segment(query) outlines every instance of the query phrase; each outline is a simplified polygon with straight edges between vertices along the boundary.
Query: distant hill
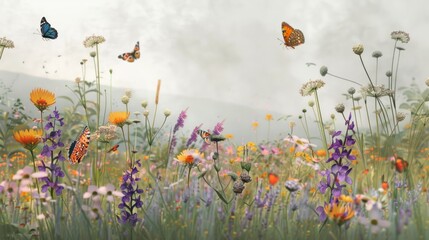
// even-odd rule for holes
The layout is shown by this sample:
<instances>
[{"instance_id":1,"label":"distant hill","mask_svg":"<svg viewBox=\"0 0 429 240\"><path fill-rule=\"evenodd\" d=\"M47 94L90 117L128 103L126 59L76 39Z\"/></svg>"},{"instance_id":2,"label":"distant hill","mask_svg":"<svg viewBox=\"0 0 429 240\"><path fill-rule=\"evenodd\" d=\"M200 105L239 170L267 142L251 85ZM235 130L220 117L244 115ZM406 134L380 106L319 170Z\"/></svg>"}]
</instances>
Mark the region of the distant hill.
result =
<instances>
[{"instance_id":1,"label":"distant hill","mask_svg":"<svg viewBox=\"0 0 429 240\"><path fill-rule=\"evenodd\" d=\"M263 110L241 105L201 98L195 98L188 96L170 95L162 93L162 88L159 102L157 120L159 125L163 118L163 112L167 107L172 113L167 122L166 126L169 130L175 124L178 116L181 111L188 108L187 112L188 116L185 122L185 126L182 132L187 137L194 127L203 124L202 129L213 129L214 125L219 122L225 120L224 125L224 134L230 133L234 135L233 141L239 144L249 141L259 141L267 139L268 135L268 123L265 119L265 115L269 113L273 115L274 119L270 124L270 139L277 139L286 137L289 132L288 123L291 119L285 120L277 120L283 115L276 112L267 112ZM14 72L0 71L0 81L5 87L10 87L12 91L5 96L9 101L20 97L27 109L29 114L36 116L38 115L37 111L31 103L29 99L29 94L32 89L41 87L49 90L55 92L56 96L68 96L76 100L78 100L67 86L71 87L75 84L73 80L50 80ZM129 107L131 114L137 111L142 112L141 102L146 99L149 103L148 108L153 114L154 108L155 88L152 92L146 89L132 89L132 96L130 100ZM113 88L113 111L121 111L125 109L120 99L123 96L126 89L122 88ZM70 103L58 98L56 106L60 109ZM255 120L259 122L257 133L251 127L251 123ZM102 89L106 89L109 94L109 86L103 86ZM298 131L294 134L300 134Z\"/></svg>"}]
</instances>

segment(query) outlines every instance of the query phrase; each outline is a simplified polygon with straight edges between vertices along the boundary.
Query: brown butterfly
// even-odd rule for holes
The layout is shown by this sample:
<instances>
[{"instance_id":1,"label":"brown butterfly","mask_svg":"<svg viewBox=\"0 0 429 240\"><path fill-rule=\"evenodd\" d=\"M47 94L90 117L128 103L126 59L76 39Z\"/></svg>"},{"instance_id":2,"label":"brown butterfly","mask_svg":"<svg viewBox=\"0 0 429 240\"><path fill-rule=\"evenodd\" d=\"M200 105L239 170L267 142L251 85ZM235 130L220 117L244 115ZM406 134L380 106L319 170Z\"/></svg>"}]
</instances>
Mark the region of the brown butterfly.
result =
<instances>
[{"instance_id":1,"label":"brown butterfly","mask_svg":"<svg viewBox=\"0 0 429 240\"><path fill-rule=\"evenodd\" d=\"M114 145L111 149L107 151L107 153L114 152L118 150L119 144L115 144L117 145Z\"/></svg>"},{"instance_id":2,"label":"brown butterfly","mask_svg":"<svg viewBox=\"0 0 429 240\"><path fill-rule=\"evenodd\" d=\"M140 57L140 50L139 43L138 40L135 46L133 51L131 52L124 53L118 56L119 59L123 59L124 61L133 62L137 59L141 58Z\"/></svg>"},{"instance_id":3,"label":"brown butterfly","mask_svg":"<svg viewBox=\"0 0 429 240\"><path fill-rule=\"evenodd\" d=\"M284 40L284 44L288 47L289 47L293 48L305 42L305 39L303 34L301 30L297 29L295 29L285 22L282 22L282 31Z\"/></svg>"},{"instance_id":4,"label":"brown butterfly","mask_svg":"<svg viewBox=\"0 0 429 240\"><path fill-rule=\"evenodd\" d=\"M198 130L198 134L199 134L201 138L203 138L206 143L209 144L211 143L210 137L211 135L211 133L207 131L202 130Z\"/></svg>"},{"instance_id":5,"label":"brown butterfly","mask_svg":"<svg viewBox=\"0 0 429 240\"><path fill-rule=\"evenodd\" d=\"M78 136L75 141L73 141L69 149L69 153L68 158L69 156L69 161L73 164L80 163L87 153L88 148L90 140L90 132L89 127L85 126L82 132Z\"/></svg>"}]
</instances>

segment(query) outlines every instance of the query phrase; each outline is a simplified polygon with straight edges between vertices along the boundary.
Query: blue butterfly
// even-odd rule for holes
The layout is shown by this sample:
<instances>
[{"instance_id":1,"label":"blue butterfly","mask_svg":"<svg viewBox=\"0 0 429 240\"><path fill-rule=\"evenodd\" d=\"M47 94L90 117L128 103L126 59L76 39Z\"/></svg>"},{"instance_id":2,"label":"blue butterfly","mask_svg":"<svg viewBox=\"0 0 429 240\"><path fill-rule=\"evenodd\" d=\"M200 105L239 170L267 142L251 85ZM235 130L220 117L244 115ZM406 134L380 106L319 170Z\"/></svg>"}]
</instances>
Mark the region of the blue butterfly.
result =
<instances>
[{"instance_id":1,"label":"blue butterfly","mask_svg":"<svg viewBox=\"0 0 429 240\"><path fill-rule=\"evenodd\" d=\"M51 39L55 39L58 37L58 33L56 29L51 27L51 26L47 21L45 17L42 17L40 25L42 37L44 38Z\"/></svg>"}]
</instances>

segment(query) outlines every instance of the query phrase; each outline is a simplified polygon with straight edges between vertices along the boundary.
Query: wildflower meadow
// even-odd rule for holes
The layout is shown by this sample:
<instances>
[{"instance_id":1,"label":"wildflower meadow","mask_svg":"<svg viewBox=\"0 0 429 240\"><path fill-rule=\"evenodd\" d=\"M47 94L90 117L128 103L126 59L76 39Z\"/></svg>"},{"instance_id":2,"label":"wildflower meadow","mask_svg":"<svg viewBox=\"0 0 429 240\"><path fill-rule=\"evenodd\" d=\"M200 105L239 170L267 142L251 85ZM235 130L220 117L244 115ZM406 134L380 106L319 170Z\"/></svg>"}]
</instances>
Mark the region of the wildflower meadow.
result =
<instances>
[{"instance_id":1,"label":"wildflower meadow","mask_svg":"<svg viewBox=\"0 0 429 240\"><path fill-rule=\"evenodd\" d=\"M117 107L113 107L111 82L115 77L113 68L106 74L110 77L102 79L100 71L103 58L99 50L108 46L109 39L95 35L89 36L81 43L74 43L76 48L87 48L89 57L74 66L83 73L67 86L70 95L58 96L55 90L43 84L7 105L4 96L8 89L3 87L0 128L0 239L429 239L429 167L428 88L424 89L413 83L406 87L397 87L401 56L410 38L409 33L394 30L390 35L392 52L366 52L363 44L350 46L350 55L354 56L366 78L359 81L331 73L327 66L320 67L320 74L302 85L302 89L289 89L298 92L309 101L301 112L292 113L299 121L289 121L287 131L279 138L244 139L241 143L234 138L234 133L224 131L228 117L207 129L206 125L186 126L192 106L168 110L158 109L162 96L162 79L154 85L155 98L143 100L132 90L125 91ZM348 82L350 89L337 95L344 95L344 101L332 109L320 101L319 90L325 86L327 80ZM268 113L258 120L242 119L256 135L261 124L272 126L279 117ZM0 61L9 61L6 53L18 48L11 39L0 38ZM118 61L138 62L140 41L131 52L120 55ZM295 39L285 39L285 47L292 51L306 40L300 30ZM56 32L42 29L42 37L54 39ZM391 62L390 69L378 69L379 61ZM377 64L376 73L368 73L368 64ZM141 101L140 108L130 109L131 101ZM279 136L268 130L259 135ZM58 99L66 101L66 106L57 106ZM32 105L26 107L21 100L28 99ZM327 120L323 112L334 112ZM38 114L28 114L31 107Z\"/></svg>"}]
</instances>

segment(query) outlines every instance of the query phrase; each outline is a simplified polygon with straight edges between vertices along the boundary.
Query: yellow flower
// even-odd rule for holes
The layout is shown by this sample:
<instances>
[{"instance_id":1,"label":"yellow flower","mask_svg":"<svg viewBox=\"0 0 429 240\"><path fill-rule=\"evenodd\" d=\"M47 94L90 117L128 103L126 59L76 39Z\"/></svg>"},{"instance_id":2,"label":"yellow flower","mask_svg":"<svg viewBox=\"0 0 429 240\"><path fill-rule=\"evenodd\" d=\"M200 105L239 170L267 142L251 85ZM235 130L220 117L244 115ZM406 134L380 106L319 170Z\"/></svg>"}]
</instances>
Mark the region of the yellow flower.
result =
<instances>
[{"instance_id":1,"label":"yellow flower","mask_svg":"<svg viewBox=\"0 0 429 240\"><path fill-rule=\"evenodd\" d=\"M42 112L50 106L54 104L55 104L56 101L55 94L45 89L37 88L36 87L30 94L30 99L33 104Z\"/></svg>"},{"instance_id":2,"label":"yellow flower","mask_svg":"<svg viewBox=\"0 0 429 240\"><path fill-rule=\"evenodd\" d=\"M342 225L353 217L355 212L354 211L351 203L340 203L342 202L338 203L326 204L324 208L324 212L326 213L327 217L334 221L335 222L339 225Z\"/></svg>"},{"instance_id":3,"label":"yellow flower","mask_svg":"<svg viewBox=\"0 0 429 240\"><path fill-rule=\"evenodd\" d=\"M232 139L234 137L233 134L226 134L225 137L227 139Z\"/></svg>"},{"instance_id":4,"label":"yellow flower","mask_svg":"<svg viewBox=\"0 0 429 240\"><path fill-rule=\"evenodd\" d=\"M266 114L265 119L265 120L269 121L273 120L273 118L272 114Z\"/></svg>"},{"instance_id":5,"label":"yellow flower","mask_svg":"<svg viewBox=\"0 0 429 240\"><path fill-rule=\"evenodd\" d=\"M251 125L253 130L255 130L259 125L260 124L256 121L253 121Z\"/></svg>"},{"instance_id":6,"label":"yellow flower","mask_svg":"<svg viewBox=\"0 0 429 240\"><path fill-rule=\"evenodd\" d=\"M111 112L109 115L109 121L110 123L115 125L121 127L124 125L130 114L129 112Z\"/></svg>"},{"instance_id":7,"label":"yellow flower","mask_svg":"<svg viewBox=\"0 0 429 240\"><path fill-rule=\"evenodd\" d=\"M183 164L193 165L196 164L204 157L203 153L200 153L198 149L185 149L187 150L183 150L175 159L177 161Z\"/></svg>"},{"instance_id":8,"label":"yellow flower","mask_svg":"<svg viewBox=\"0 0 429 240\"><path fill-rule=\"evenodd\" d=\"M43 132L41 129L27 129L23 130L20 130L13 133L13 135L16 141L20 143L25 148L31 151L32 150L40 143Z\"/></svg>"}]
</instances>

